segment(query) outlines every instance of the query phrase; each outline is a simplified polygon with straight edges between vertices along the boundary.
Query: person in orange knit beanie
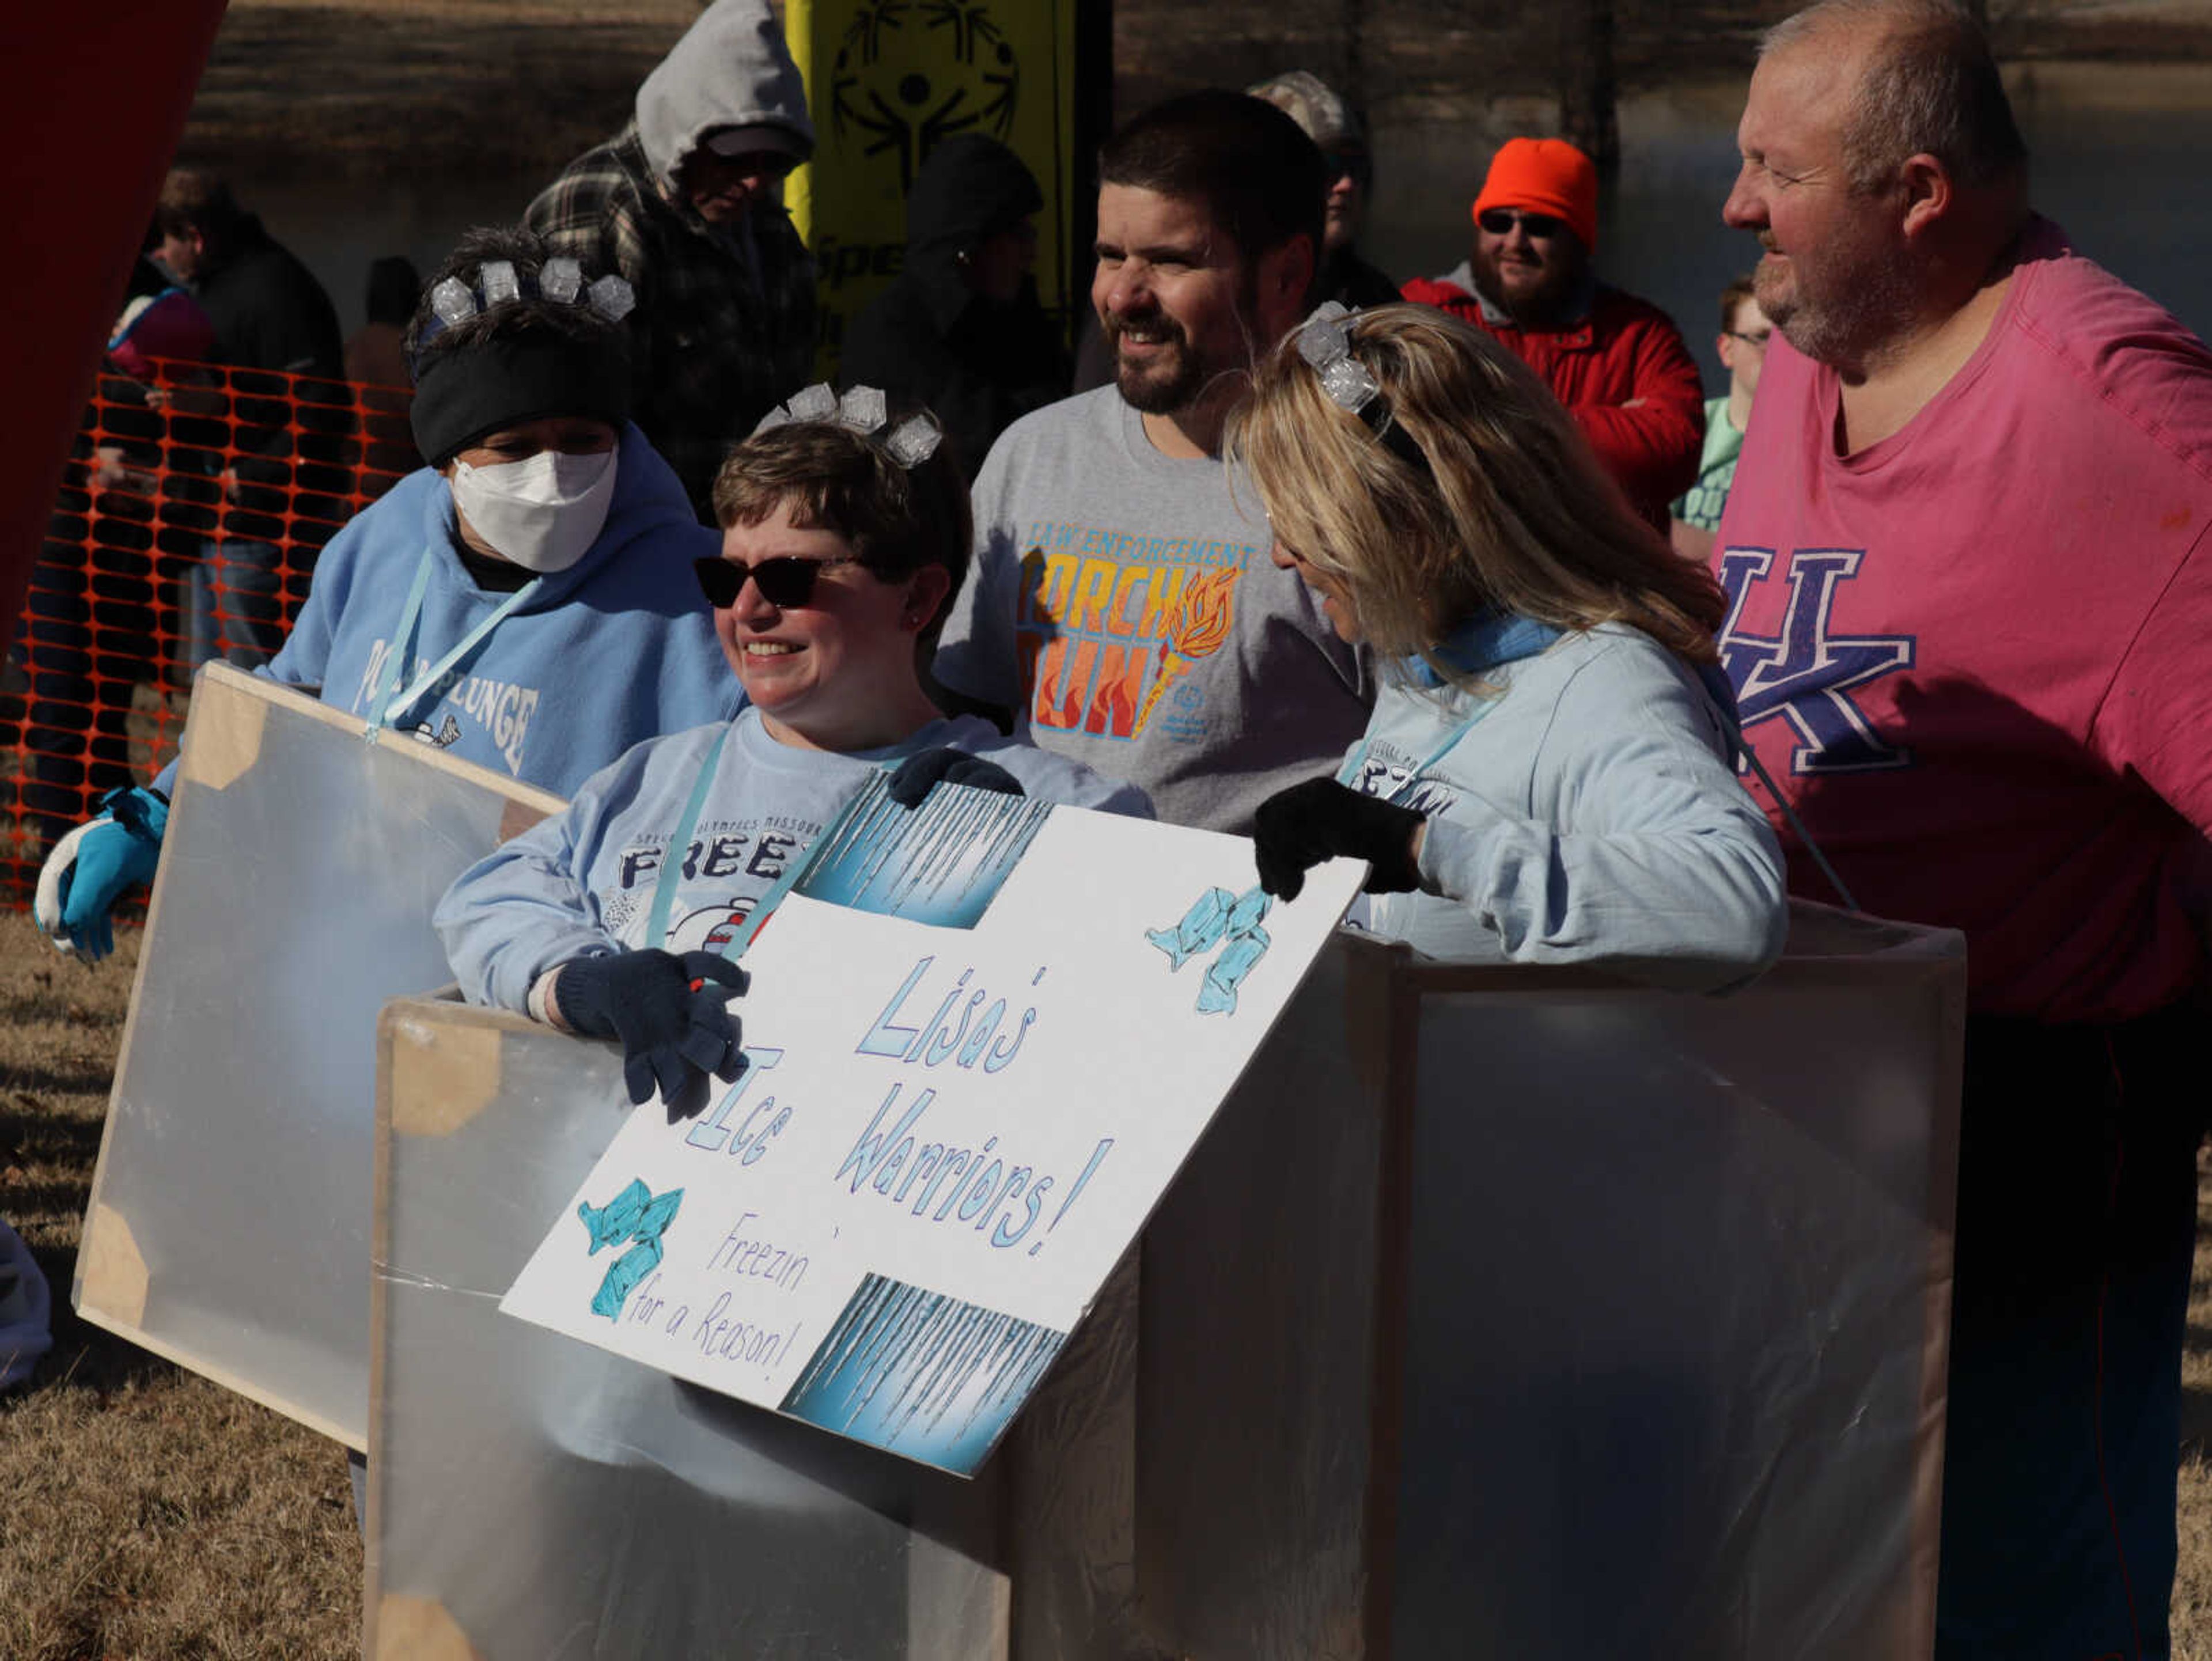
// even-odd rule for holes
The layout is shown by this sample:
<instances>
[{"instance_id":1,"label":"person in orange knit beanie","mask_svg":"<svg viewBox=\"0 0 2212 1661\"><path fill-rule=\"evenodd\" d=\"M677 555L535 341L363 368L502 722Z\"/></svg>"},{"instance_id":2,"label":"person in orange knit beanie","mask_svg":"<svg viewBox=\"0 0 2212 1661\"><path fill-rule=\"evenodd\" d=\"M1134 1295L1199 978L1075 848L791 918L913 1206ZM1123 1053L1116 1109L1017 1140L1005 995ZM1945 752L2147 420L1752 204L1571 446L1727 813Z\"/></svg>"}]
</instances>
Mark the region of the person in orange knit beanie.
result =
<instances>
[{"instance_id":1,"label":"person in orange knit beanie","mask_svg":"<svg viewBox=\"0 0 2212 1661\"><path fill-rule=\"evenodd\" d=\"M1516 209L1559 219L1577 235L1585 253L1594 253L1596 246L1598 182L1595 163L1578 149L1565 140L1513 138L1500 148L1472 210L1477 224L1492 209Z\"/></svg>"},{"instance_id":2,"label":"person in orange knit beanie","mask_svg":"<svg viewBox=\"0 0 2212 1661\"><path fill-rule=\"evenodd\" d=\"M1564 139L1513 138L1499 149L1472 208L1476 235L1470 258L1448 275L1406 283L1403 298L1437 307L1482 327L1532 367L1573 415L1602 462L1640 514L1658 530L1668 525L1668 505L1695 480L1704 429L1703 390L1697 368L1674 324L1657 307L1596 281L1592 258L1597 242L1598 179L1594 162Z\"/></svg>"}]
</instances>

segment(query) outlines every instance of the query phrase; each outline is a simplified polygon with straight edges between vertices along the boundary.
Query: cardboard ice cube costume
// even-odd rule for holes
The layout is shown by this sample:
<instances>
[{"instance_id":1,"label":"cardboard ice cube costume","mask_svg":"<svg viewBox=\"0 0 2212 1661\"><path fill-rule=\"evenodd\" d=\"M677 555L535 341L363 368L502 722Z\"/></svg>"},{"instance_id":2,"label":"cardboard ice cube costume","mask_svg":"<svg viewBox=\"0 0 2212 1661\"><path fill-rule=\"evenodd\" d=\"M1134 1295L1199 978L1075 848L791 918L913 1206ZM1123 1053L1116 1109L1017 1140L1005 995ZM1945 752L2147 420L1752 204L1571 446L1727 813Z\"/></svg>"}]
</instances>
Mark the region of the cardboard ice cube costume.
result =
<instances>
[{"instance_id":1,"label":"cardboard ice cube costume","mask_svg":"<svg viewBox=\"0 0 2212 1661\"><path fill-rule=\"evenodd\" d=\"M1760 1634L1807 1653L1924 1652L1942 1404L1942 1346L1960 964L1944 937L1883 930L1800 943L1767 981L1723 1002L1668 997L1559 972L1401 969L1352 985L1332 951L1159 1220L1146 1297L1088 1324L974 1485L735 1406L497 1313L440 1229L490 1230L496 1250L526 1256L551 1219L541 1206L428 1203L385 1216L371 1614L383 1654L523 1653L558 1620L605 1655L652 1652L653 1597L713 1622L724 1589L781 1621L785 1652L1057 1656L1122 1653L1131 1634L1212 1653L1416 1654L1459 1578L1477 1570L1498 1641L1525 1643L1546 1609L1723 1638L1710 1652L1756 1654ZM309 1110L244 1123L236 1091L202 1082L166 1112L119 1088L79 1271L86 1312L315 1423L362 1355L319 1318L314 1288L366 1285L367 1248L332 1249L344 1132ZM206 686L268 701L240 740L206 746L207 834L179 840L156 906L203 923L251 908L301 963L322 963L331 937L371 945L382 908L361 885L442 882L374 852L412 829L311 811L306 841L349 851L354 878L308 917L270 914L239 849L305 805L254 789L318 711L278 689L211 669ZM434 1056L405 1090L432 1105L413 1155L387 1158L384 1206L420 1179L483 1196L478 1173L526 1171L532 1149L475 1144L455 1082L497 1058L477 1125L544 1125L553 1077L590 1089L611 1053L501 1015L428 1005ZM234 1053L249 964L149 949L140 1008L176 1009L210 1052ZM1591 1448L1695 1450L1674 1468L1636 1468L1638 1504L1599 1544L1615 1590L1640 1541L1668 1551L1624 1600L1574 1585L1580 1519L1620 1516L1620 1470ZM410 772L421 852L463 863L511 815ZM652 1551L688 1521L750 1530L752 1568ZM331 997L377 997L326 980L316 997L276 986L266 1001L326 1037ZM803 1533L846 1565L836 1588L807 1578L779 1543ZM443 759L336 733L378 767ZM1608 1253L1571 1226L1588 1217L1632 1224ZM1480 1415L1438 1413L1469 1377L1488 1391ZM1467 1080L1516 1080L1486 1116ZM1733 1532L1691 1500L1731 1495ZM613 1134L600 1099L577 1133ZM317 893L308 858L286 880ZM1474 1169L1481 1185L1423 1179Z\"/></svg>"},{"instance_id":2,"label":"cardboard ice cube costume","mask_svg":"<svg viewBox=\"0 0 2212 1661\"><path fill-rule=\"evenodd\" d=\"M1454 968L1339 935L1219 1115L1147 1231L1141 1295L1129 1264L974 1483L710 1398L629 1361L496 1314L491 1296L537 1245L544 1206L613 1134L568 1091L614 1088L613 1058L507 1015L410 999L387 1010L380 1195L379 1367L368 1608L373 1656L523 1656L580 1634L595 1657L650 1656L716 1633L744 1654L1099 1658L1142 1652L1376 1658L1462 1652L1924 1657L1929 1649L1964 959L1956 937L1798 907L1784 960L1753 988L1723 1001L1660 993L1578 971Z\"/></svg>"}]
</instances>

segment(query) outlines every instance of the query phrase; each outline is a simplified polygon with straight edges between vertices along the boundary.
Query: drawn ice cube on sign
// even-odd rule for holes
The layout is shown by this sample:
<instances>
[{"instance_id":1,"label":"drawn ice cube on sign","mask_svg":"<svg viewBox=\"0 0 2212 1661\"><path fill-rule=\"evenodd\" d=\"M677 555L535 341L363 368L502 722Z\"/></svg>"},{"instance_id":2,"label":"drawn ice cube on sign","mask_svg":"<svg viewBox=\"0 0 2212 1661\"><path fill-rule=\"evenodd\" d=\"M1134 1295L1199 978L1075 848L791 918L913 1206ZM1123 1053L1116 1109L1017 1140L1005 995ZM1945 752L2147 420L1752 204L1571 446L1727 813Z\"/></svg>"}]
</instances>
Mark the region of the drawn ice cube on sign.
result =
<instances>
[{"instance_id":1,"label":"drawn ice cube on sign","mask_svg":"<svg viewBox=\"0 0 2212 1661\"><path fill-rule=\"evenodd\" d=\"M1194 901L1181 920L1170 928L1147 931L1146 939L1169 956L1170 971L1180 970L1186 961L1222 943L1227 943L1202 978L1196 1006L1201 1013L1235 1014L1237 1003L1237 989L1272 943L1261 924L1271 907L1271 898L1257 885L1240 895L1231 895L1226 889L1212 887Z\"/></svg>"},{"instance_id":2,"label":"drawn ice cube on sign","mask_svg":"<svg viewBox=\"0 0 2212 1661\"><path fill-rule=\"evenodd\" d=\"M662 1112L634 1112L501 1302L502 1310L730 1395L912 1458L972 1476L1036 1386L1293 993L1358 888L1362 868L1345 860L1316 870L1297 902L1273 903L1252 886L1252 849L1246 840L941 785L917 813L889 803L878 783L816 844L818 852L749 940L750 991L738 1003L750 1065L696 1119L670 1125ZM607 1271L575 1218L631 1185L684 1200L656 1239L663 1255L622 1294L615 1319L591 1312ZM1185 961L1218 948L1195 999L1188 979L1162 973L1161 952Z\"/></svg>"},{"instance_id":3,"label":"drawn ice cube on sign","mask_svg":"<svg viewBox=\"0 0 2212 1661\"><path fill-rule=\"evenodd\" d=\"M629 1246L610 1266L590 1305L593 1312L611 1320L617 1318L632 1289L662 1258L661 1235L679 1209L684 1194L680 1189L654 1197L642 1182L634 1180L612 1201L599 1209L580 1203L577 1212L590 1238L590 1252L595 1255L605 1246Z\"/></svg>"}]
</instances>

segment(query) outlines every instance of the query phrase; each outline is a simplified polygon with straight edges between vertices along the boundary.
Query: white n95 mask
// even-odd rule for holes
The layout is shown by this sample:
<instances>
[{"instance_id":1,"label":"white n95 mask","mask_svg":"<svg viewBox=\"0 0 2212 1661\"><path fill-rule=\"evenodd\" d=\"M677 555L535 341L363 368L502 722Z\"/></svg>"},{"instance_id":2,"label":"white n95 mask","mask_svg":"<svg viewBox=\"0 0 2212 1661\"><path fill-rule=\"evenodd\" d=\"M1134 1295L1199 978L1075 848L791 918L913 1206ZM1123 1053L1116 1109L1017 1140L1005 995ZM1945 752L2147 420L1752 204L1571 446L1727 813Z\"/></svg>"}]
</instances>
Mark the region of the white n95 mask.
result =
<instances>
[{"instance_id":1,"label":"white n95 mask","mask_svg":"<svg viewBox=\"0 0 2212 1661\"><path fill-rule=\"evenodd\" d=\"M501 556L532 572L545 573L564 571L581 559L605 527L617 475L619 445L605 452L574 455L548 449L518 461L477 467L456 460L450 481L455 505L472 529Z\"/></svg>"}]
</instances>

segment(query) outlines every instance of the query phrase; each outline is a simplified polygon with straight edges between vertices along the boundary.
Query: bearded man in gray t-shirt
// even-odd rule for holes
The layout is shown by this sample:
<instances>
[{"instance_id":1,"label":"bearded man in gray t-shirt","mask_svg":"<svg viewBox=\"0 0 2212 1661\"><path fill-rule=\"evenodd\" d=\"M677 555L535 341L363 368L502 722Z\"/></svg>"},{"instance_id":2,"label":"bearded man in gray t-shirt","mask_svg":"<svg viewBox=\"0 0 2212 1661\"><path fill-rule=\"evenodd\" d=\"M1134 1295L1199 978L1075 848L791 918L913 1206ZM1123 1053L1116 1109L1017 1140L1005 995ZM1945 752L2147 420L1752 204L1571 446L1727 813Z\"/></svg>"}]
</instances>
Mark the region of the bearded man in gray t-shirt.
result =
<instances>
[{"instance_id":1,"label":"bearded man in gray t-shirt","mask_svg":"<svg viewBox=\"0 0 2212 1661\"><path fill-rule=\"evenodd\" d=\"M1364 658L1336 636L1307 586L1270 561L1271 538L1255 492L1218 459L1224 424L1246 390L1248 367L1304 316L1328 185L1321 154L1291 119L1261 100L1207 90L1158 105L1118 131L1103 150L1093 302L1115 360L1116 384L1053 405L1016 422L994 446L974 488L976 560L945 628L934 673L951 692L1016 711L1033 743L1146 789L1164 821L1247 834L1257 803L1281 787L1331 769L1364 729L1373 695Z\"/></svg>"}]
</instances>

